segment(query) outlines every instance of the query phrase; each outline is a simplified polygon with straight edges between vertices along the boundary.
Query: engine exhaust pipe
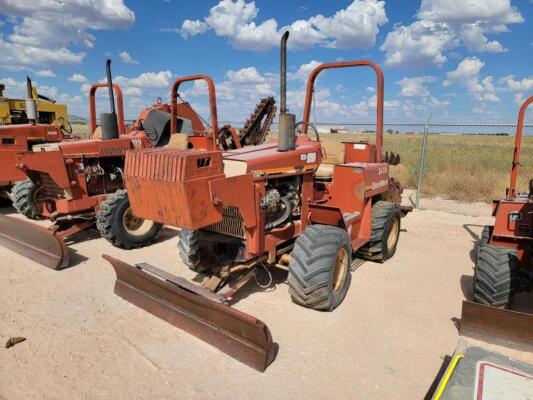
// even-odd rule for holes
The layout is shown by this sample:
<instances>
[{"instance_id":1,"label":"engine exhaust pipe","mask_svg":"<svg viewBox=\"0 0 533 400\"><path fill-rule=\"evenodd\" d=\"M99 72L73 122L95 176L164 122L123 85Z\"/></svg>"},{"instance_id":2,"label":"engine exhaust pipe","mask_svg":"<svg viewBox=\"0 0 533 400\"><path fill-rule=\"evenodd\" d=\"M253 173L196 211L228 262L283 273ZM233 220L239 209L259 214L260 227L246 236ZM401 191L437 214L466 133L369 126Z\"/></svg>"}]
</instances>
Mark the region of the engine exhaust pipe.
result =
<instances>
[{"instance_id":1,"label":"engine exhaust pipe","mask_svg":"<svg viewBox=\"0 0 533 400\"><path fill-rule=\"evenodd\" d=\"M106 75L109 95L110 111L109 113L101 113L100 115L102 134L102 139L107 140L115 139L119 138L119 134L116 111L115 105L114 94L111 72L111 60L107 58L106 67Z\"/></svg>"},{"instance_id":2,"label":"engine exhaust pipe","mask_svg":"<svg viewBox=\"0 0 533 400\"><path fill-rule=\"evenodd\" d=\"M278 151L290 151L295 149L296 134L295 129L295 125L296 115L286 112L288 111L286 103L287 81L287 42L289 35L289 31L286 31L282 36L280 44L280 110L279 121L278 144Z\"/></svg>"},{"instance_id":3,"label":"engine exhaust pipe","mask_svg":"<svg viewBox=\"0 0 533 400\"><path fill-rule=\"evenodd\" d=\"M27 89L26 110L26 115L28 120L30 124L35 125L38 119L38 112L36 100L33 95L33 90L32 83L31 79L27 76Z\"/></svg>"}]
</instances>

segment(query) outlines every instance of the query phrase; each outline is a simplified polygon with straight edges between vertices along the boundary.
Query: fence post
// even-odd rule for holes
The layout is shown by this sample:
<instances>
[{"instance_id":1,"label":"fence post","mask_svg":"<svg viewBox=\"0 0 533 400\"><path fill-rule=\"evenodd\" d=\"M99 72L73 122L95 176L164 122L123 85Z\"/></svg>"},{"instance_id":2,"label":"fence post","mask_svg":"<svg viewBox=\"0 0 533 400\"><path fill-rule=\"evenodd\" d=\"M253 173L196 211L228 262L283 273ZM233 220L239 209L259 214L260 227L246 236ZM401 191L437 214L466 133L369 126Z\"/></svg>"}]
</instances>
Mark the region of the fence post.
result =
<instances>
[{"instance_id":1,"label":"fence post","mask_svg":"<svg viewBox=\"0 0 533 400\"><path fill-rule=\"evenodd\" d=\"M415 206L415 208L419 209L419 204L421 193L422 184L424 169L426 153L427 141L428 137L429 125L432 113L430 113L426 122L424 130L424 135L422 144L421 155L418 178L417 187Z\"/></svg>"}]
</instances>

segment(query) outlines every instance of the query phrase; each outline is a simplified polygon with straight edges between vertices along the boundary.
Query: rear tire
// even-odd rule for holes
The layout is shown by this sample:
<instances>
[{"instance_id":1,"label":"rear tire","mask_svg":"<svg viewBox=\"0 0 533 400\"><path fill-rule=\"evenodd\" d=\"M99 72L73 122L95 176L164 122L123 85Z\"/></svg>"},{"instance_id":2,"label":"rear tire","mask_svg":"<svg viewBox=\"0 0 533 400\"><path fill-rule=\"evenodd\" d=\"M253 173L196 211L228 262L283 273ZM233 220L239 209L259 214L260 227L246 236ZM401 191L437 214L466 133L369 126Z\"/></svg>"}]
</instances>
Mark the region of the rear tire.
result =
<instances>
[{"instance_id":1,"label":"rear tire","mask_svg":"<svg viewBox=\"0 0 533 400\"><path fill-rule=\"evenodd\" d=\"M127 249L137 248L149 245L154 241L162 228L162 224L136 217L132 214L126 190L119 190L108 196L106 200L102 203L96 217L96 226L102 237L103 237L116 247Z\"/></svg>"},{"instance_id":2,"label":"rear tire","mask_svg":"<svg viewBox=\"0 0 533 400\"><path fill-rule=\"evenodd\" d=\"M32 180L28 179L26 180L16 182L12 188L11 195L13 206L18 213L30 219L39 219L39 214L36 200L40 186L36 185Z\"/></svg>"},{"instance_id":3,"label":"rear tire","mask_svg":"<svg viewBox=\"0 0 533 400\"><path fill-rule=\"evenodd\" d=\"M492 306L507 308L511 306L515 296L517 287L517 279L516 274L519 268L516 250L510 248L499 246L495 246L481 240L479 246L478 254L473 281L473 297L475 302Z\"/></svg>"},{"instance_id":4,"label":"rear tire","mask_svg":"<svg viewBox=\"0 0 533 400\"><path fill-rule=\"evenodd\" d=\"M389 259L395 254L400 233L401 225L401 213L397 204L386 201L377 201L372 207L372 224L370 241L357 251L357 256L368 260L382 263Z\"/></svg>"},{"instance_id":5,"label":"rear tire","mask_svg":"<svg viewBox=\"0 0 533 400\"><path fill-rule=\"evenodd\" d=\"M181 229L178 235L179 237L178 247L179 255L182 261L186 264L188 268L195 272L202 272L208 269L202 267L200 252L200 246L199 233L197 230L193 230Z\"/></svg>"},{"instance_id":6,"label":"rear tire","mask_svg":"<svg viewBox=\"0 0 533 400\"><path fill-rule=\"evenodd\" d=\"M351 281L350 271L352 250L347 231L336 227L323 225L311 225L306 228L296 240L289 264L288 282L290 295L294 303L317 310L332 311L342 302L345 297Z\"/></svg>"}]
</instances>

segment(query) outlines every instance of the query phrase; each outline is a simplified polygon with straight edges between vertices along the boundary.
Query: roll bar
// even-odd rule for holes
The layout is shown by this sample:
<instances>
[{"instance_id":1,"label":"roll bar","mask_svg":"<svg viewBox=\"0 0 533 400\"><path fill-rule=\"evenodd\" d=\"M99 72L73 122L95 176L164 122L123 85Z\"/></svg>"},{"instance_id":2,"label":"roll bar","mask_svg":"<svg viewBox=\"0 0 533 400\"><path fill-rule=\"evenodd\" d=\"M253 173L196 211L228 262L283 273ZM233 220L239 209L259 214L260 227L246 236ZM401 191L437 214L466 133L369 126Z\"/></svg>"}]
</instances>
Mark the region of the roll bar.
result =
<instances>
[{"instance_id":1,"label":"roll bar","mask_svg":"<svg viewBox=\"0 0 533 400\"><path fill-rule=\"evenodd\" d=\"M216 135L218 131L217 109L216 102L216 97L215 86L212 78L206 75L194 75L190 76L187 76L176 79L172 87L171 94L171 134L176 133L177 126L176 122L177 112L177 104L178 90L181 84L185 82L189 82L199 80L203 80L207 83L209 94L211 124L213 143L216 143Z\"/></svg>"},{"instance_id":2,"label":"roll bar","mask_svg":"<svg viewBox=\"0 0 533 400\"><path fill-rule=\"evenodd\" d=\"M521 147L522 141L522 135L525 113L526 110L529 104L533 102L533 95L523 102L523 103L520 109L518 118L517 127L515 138L515 144L513 160L511 174L510 182L508 194L508 198L511 199L515 197L516 193L516 184L519 171Z\"/></svg>"},{"instance_id":3,"label":"roll bar","mask_svg":"<svg viewBox=\"0 0 533 400\"><path fill-rule=\"evenodd\" d=\"M314 68L309 77L307 82L307 86L303 119L302 134L307 134L311 108L312 99L314 90L314 83L320 72L329 69L353 67L366 66L370 67L375 71L377 78L377 100L376 139L376 161L381 163L382 159L383 131L384 87L384 77L381 68L373 62L368 60L362 60L360 61L351 61L328 63L321 64Z\"/></svg>"},{"instance_id":4,"label":"roll bar","mask_svg":"<svg viewBox=\"0 0 533 400\"><path fill-rule=\"evenodd\" d=\"M89 91L89 106L90 120L89 124L91 132L93 134L97 126L96 121L96 107L95 96L97 89L102 88L107 88L108 84L105 82L101 82L92 85ZM112 86L116 96L117 108L117 117L118 121L119 134L125 134L124 112L123 103L123 97L121 87L117 84L114 83Z\"/></svg>"}]
</instances>

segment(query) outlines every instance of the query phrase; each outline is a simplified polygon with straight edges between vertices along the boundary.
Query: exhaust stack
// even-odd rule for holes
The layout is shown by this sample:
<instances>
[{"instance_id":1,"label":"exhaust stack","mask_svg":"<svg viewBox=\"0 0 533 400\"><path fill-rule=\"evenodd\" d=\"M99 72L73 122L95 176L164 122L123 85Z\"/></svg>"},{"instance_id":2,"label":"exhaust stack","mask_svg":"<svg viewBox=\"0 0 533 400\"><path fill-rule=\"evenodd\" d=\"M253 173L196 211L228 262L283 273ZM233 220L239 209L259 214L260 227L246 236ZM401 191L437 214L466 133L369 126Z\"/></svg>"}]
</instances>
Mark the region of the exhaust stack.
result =
<instances>
[{"instance_id":1,"label":"exhaust stack","mask_svg":"<svg viewBox=\"0 0 533 400\"><path fill-rule=\"evenodd\" d=\"M115 139L119 138L119 134L116 111L115 106L113 86L111 72L111 61L109 58L106 63L106 72L107 84L109 93L110 111L109 113L101 113L100 115L102 134L102 138L105 140Z\"/></svg>"},{"instance_id":2,"label":"exhaust stack","mask_svg":"<svg viewBox=\"0 0 533 400\"><path fill-rule=\"evenodd\" d=\"M287 42L289 35L289 31L286 31L282 36L280 46L280 110L279 121L278 144L278 151L290 151L295 149L296 134L295 127L296 115L287 112L286 100L287 82L287 64L286 60L287 46Z\"/></svg>"},{"instance_id":3,"label":"exhaust stack","mask_svg":"<svg viewBox=\"0 0 533 400\"><path fill-rule=\"evenodd\" d=\"M26 108L26 112L27 118L30 124L35 125L38 119L38 115L37 104L33 94L32 81L27 75L27 91Z\"/></svg>"}]
</instances>

